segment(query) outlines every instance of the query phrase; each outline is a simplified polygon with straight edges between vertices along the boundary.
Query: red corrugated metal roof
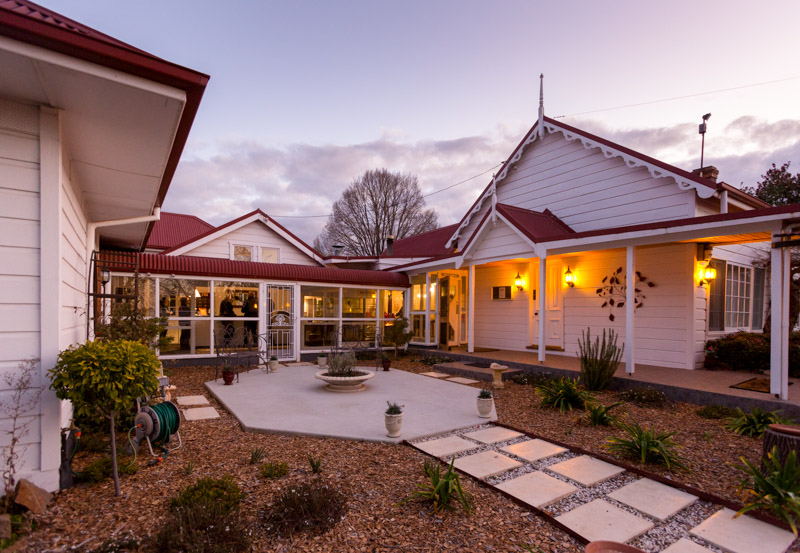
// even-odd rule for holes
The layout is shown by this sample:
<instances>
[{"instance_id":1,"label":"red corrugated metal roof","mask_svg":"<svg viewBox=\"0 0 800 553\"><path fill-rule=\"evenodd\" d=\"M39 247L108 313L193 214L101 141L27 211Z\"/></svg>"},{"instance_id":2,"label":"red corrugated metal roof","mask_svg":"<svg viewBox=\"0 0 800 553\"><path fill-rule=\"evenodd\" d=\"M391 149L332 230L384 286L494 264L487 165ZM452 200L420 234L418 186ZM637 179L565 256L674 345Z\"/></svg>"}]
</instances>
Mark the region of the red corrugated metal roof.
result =
<instances>
[{"instance_id":1,"label":"red corrugated metal roof","mask_svg":"<svg viewBox=\"0 0 800 553\"><path fill-rule=\"evenodd\" d=\"M194 238L209 231L215 230L214 226L193 215L188 215L165 212L162 211L160 220L156 221L146 246L149 249L167 249Z\"/></svg>"},{"instance_id":2,"label":"red corrugated metal roof","mask_svg":"<svg viewBox=\"0 0 800 553\"><path fill-rule=\"evenodd\" d=\"M402 273L286 264L273 264L191 256L173 256L157 254L138 253L139 273L169 274L193 276L200 276L208 278L255 279L285 281L313 282L358 285L369 285L391 287L409 287L408 277ZM101 261L105 262L111 270L115 270L114 261L122 257L115 252L101 252Z\"/></svg>"},{"instance_id":3,"label":"red corrugated metal roof","mask_svg":"<svg viewBox=\"0 0 800 553\"><path fill-rule=\"evenodd\" d=\"M542 212L538 212L504 204L497 203L497 212L501 214L518 229L534 242L539 242L542 238L567 234L576 232L547 209Z\"/></svg>"},{"instance_id":4,"label":"red corrugated metal roof","mask_svg":"<svg viewBox=\"0 0 800 553\"><path fill-rule=\"evenodd\" d=\"M448 248L444 245L458 226L454 224L431 231L395 241L393 247L393 253L391 257L430 257L443 255L447 255L453 251L453 248Z\"/></svg>"}]
</instances>

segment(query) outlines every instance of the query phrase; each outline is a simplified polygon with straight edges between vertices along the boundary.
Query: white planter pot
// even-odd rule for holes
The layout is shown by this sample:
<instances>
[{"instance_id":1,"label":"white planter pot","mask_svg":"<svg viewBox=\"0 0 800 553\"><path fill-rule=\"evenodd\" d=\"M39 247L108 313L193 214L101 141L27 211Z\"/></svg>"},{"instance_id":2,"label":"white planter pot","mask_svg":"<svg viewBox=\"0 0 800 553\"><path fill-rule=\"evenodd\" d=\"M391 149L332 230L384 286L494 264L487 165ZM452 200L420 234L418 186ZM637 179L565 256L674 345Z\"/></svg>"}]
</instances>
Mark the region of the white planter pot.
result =
<instances>
[{"instance_id":1,"label":"white planter pot","mask_svg":"<svg viewBox=\"0 0 800 553\"><path fill-rule=\"evenodd\" d=\"M401 433L402 421L402 413L400 414L385 414L385 424L387 432L387 436L392 438L399 437Z\"/></svg>"},{"instance_id":2,"label":"white planter pot","mask_svg":"<svg viewBox=\"0 0 800 553\"><path fill-rule=\"evenodd\" d=\"M328 361L327 357L318 357L317 359L317 363L319 367L323 368L327 367Z\"/></svg>"},{"instance_id":3,"label":"white planter pot","mask_svg":"<svg viewBox=\"0 0 800 553\"><path fill-rule=\"evenodd\" d=\"M279 364L278 360L270 360L268 364L269 366L269 371L272 372L277 372L279 365Z\"/></svg>"},{"instance_id":4,"label":"white planter pot","mask_svg":"<svg viewBox=\"0 0 800 553\"><path fill-rule=\"evenodd\" d=\"M493 398L477 398L477 408L480 418L490 418L491 411L493 406Z\"/></svg>"},{"instance_id":5,"label":"white planter pot","mask_svg":"<svg viewBox=\"0 0 800 553\"><path fill-rule=\"evenodd\" d=\"M375 373L364 369L358 368L363 374L356 376L341 377L337 376L327 376L327 370L318 371L315 376L316 378L326 382L326 390L334 392L360 392L366 389L365 381L374 377Z\"/></svg>"}]
</instances>

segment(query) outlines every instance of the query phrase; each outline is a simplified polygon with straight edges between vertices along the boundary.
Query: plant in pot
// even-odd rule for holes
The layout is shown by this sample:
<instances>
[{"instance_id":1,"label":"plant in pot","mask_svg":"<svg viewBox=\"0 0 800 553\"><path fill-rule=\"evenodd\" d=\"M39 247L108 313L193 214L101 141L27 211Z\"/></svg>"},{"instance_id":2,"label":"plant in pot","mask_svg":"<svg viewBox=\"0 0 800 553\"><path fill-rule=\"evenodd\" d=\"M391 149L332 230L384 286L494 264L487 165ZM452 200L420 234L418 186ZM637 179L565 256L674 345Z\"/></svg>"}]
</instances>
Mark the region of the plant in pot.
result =
<instances>
[{"instance_id":1,"label":"plant in pot","mask_svg":"<svg viewBox=\"0 0 800 553\"><path fill-rule=\"evenodd\" d=\"M385 412L385 424L387 432L387 436L394 438L400 436L402 424L402 416L404 405L400 405L389 401L386 402L388 406Z\"/></svg>"},{"instance_id":2,"label":"plant in pot","mask_svg":"<svg viewBox=\"0 0 800 553\"><path fill-rule=\"evenodd\" d=\"M227 365L222 369L222 374L224 385L232 385L236 374L234 370L231 366Z\"/></svg>"},{"instance_id":3,"label":"plant in pot","mask_svg":"<svg viewBox=\"0 0 800 553\"><path fill-rule=\"evenodd\" d=\"M385 354L382 354L382 366L384 371L389 371L391 363L391 360L389 356Z\"/></svg>"},{"instance_id":4,"label":"plant in pot","mask_svg":"<svg viewBox=\"0 0 800 553\"><path fill-rule=\"evenodd\" d=\"M322 352L318 355L317 359L317 363L320 368L324 368L327 367L328 363L328 358L326 353Z\"/></svg>"},{"instance_id":5,"label":"plant in pot","mask_svg":"<svg viewBox=\"0 0 800 553\"><path fill-rule=\"evenodd\" d=\"M481 389L478 395L477 400L477 408L480 418L489 418L490 416L493 405L493 395L491 390L485 389Z\"/></svg>"},{"instance_id":6,"label":"plant in pot","mask_svg":"<svg viewBox=\"0 0 800 553\"><path fill-rule=\"evenodd\" d=\"M279 364L278 361L277 357L273 355L273 356L270 357L269 364L269 372L277 372Z\"/></svg>"},{"instance_id":7,"label":"plant in pot","mask_svg":"<svg viewBox=\"0 0 800 553\"><path fill-rule=\"evenodd\" d=\"M315 375L316 378L326 383L326 390L336 392L359 392L366 389L364 382L375 376L374 372L355 367L356 361L355 352L351 351L333 353L328 360L328 368L318 371Z\"/></svg>"}]
</instances>

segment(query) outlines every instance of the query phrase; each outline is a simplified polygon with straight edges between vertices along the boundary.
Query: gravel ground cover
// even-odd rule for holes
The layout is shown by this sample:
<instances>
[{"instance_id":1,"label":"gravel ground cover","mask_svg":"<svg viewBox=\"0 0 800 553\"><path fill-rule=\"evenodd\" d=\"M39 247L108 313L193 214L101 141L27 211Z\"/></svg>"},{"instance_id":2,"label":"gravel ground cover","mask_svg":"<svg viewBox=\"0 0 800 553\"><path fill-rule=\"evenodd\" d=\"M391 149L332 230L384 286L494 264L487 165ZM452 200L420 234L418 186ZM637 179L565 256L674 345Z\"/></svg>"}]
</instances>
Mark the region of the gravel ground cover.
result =
<instances>
[{"instance_id":1,"label":"gravel ground cover","mask_svg":"<svg viewBox=\"0 0 800 553\"><path fill-rule=\"evenodd\" d=\"M526 551L524 545L549 553L576 553L583 550L572 538L509 500L464 477L464 489L473 496L476 509L471 517L459 511L435 517L422 504L411 502L398 505L423 479L423 454L406 446L243 432L235 420L207 392L202 383L213 378L213 367L172 368L170 382L178 387L178 395L204 394L219 412L221 418L181 424L184 447L153 467L146 466L151 459L143 447L138 461L138 473L122 478L122 498L114 498L111 480L97 484L83 484L58 494L48 513L40 518L40 529L20 544L18 551L94 551L107 539L133 535L141 539L158 532L166 522L168 500L184 487L204 476L220 477L229 473L247 494L241 513L253 528L254 551L297 552L357 551L361 552ZM278 493L288 486L312 478L307 455L322 457L322 477L348 496L348 512L337 526L325 534L284 537L267 534L259 522ZM263 480L258 474L258 466L248 464L252 448L266 448L266 461L287 461L290 475L278 480ZM74 467L79 470L100 454L78 454ZM396 366L412 363L403 359Z\"/></svg>"}]
</instances>

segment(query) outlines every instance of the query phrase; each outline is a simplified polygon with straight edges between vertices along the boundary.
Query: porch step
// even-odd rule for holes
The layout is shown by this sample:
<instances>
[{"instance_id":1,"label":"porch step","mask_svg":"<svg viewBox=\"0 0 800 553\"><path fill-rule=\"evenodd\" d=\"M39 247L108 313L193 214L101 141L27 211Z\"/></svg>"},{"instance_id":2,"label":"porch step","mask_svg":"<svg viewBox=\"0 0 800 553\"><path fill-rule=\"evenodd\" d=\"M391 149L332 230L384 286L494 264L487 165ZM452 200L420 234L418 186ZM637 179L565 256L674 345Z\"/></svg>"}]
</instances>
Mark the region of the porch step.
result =
<instances>
[{"instance_id":1,"label":"porch step","mask_svg":"<svg viewBox=\"0 0 800 553\"><path fill-rule=\"evenodd\" d=\"M488 368L489 362L485 363L487 368L471 366L466 362L452 362L434 365L434 370L442 373L469 378L481 381L493 381L493 371ZM502 380L507 381L517 374L521 374L523 371L519 369L514 369L510 368L502 374Z\"/></svg>"}]
</instances>

